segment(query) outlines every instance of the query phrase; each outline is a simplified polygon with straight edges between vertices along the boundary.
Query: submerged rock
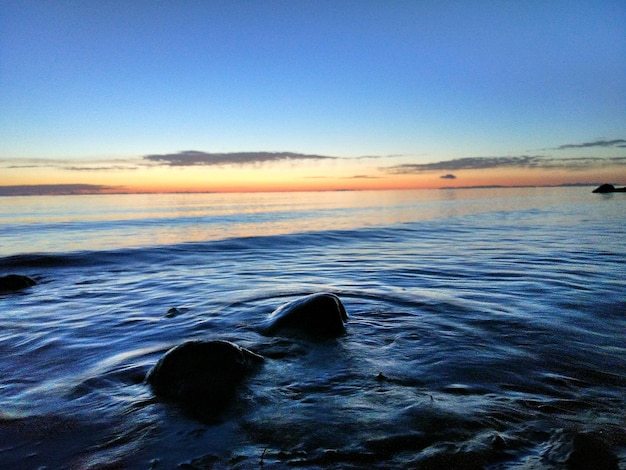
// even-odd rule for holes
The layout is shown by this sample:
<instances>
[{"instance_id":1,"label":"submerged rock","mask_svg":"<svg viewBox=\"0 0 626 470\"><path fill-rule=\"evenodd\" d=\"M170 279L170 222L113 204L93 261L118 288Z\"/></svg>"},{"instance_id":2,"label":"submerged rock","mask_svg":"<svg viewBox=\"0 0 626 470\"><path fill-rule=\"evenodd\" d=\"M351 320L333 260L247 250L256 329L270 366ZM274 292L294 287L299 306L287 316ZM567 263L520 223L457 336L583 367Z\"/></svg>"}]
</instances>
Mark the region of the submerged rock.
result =
<instances>
[{"instance_id":1,"label":"submerged rock","mask_svg":"<svg viewBox=\"0 0 626 470\"><path fill-rule=\"evenodd\" d=\"M261 330L264 335L271 335L282 330L294 330L314 337L338 337L346 333L345 324L348 316L342 302L336 295L327 293L317 293L295 300L276 309L263 324Z\"/></svg>"},{"instance_id":2,"label":"submerged rock","mask_svg":"<svg viewBox=\"0 0 626 470\"><path fill-rule=\"evenodd\" d=\"M0 292L13 292L21 290L36 285L36 281L25 275L9 274L10 275L0 276Z\"/></svg>"},{"instance_id":3,"label":"submerged rock","mask_svg":"<svg viewBox=\"0 0 626 470\"><path fill-rule=\"evenodd\" d=\"M176 402L200 420L211 420L223 412L229 403L236 395L238 386L264 359L253 352L227 341L188 341L169 350L147 374L146 379L156 395Z\"/></svg>"},{"instance_id":4,"label":"submerged rock","mask_svg":"<svg viewBox=\"0 0 626 470\"><path fill-rule=\"evenodd\" d=\"M596 193L603 193L622 192L626 192L626 187L624 188L617 188L614 186L610 184L603 184L591 192Z\"/></svg>"}]
</instances>

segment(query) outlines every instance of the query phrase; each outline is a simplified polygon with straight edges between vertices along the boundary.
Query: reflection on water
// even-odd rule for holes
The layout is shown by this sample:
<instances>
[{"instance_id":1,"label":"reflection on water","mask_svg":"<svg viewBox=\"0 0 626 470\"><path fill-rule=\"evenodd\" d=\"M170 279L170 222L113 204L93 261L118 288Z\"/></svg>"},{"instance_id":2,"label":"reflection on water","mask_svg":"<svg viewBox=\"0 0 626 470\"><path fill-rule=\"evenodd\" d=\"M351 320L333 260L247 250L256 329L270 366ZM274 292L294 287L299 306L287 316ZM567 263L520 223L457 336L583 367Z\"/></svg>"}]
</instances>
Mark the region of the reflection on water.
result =
<instances>
[{"instance_id":1,"label":"reflection on water","mask_svg":"<svg viewBox=\"0 0 626 470\"><path fill-rule=\"evenodd\" d=\"M39 252L59 252L164 245L252 236L382 226L436 218L460 217L470 214L547 207L573 201L589 203L586 190L578 188L547 188L497 189L465 190L363 191L276 193L91 195L41 197L32 196L0 198L0 222L3 228L0 238L0 255Z\"/></svg>"}]
</instances>

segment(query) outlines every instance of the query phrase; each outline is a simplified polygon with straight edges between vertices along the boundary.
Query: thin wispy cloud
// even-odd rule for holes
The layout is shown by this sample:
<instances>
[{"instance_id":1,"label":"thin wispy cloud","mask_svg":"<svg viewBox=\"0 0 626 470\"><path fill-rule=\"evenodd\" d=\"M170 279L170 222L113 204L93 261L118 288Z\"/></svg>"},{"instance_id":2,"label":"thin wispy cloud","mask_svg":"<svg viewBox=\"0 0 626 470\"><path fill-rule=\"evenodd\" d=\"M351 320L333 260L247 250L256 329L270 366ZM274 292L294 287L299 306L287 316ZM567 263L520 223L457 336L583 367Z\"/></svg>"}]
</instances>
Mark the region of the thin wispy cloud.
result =
<instances>
[{"instance_id":1,"label":"thin wispy cloud","mask_svg":"<svg viewBox=\"0 0 626 470\"><path fill-rule=\"evenodd\" d=\"M363 174L361 175L357 175L340 177L339 179L361 180L376 179L380 179L385 177L379 176L367 175ZM330 179L334 177L330 176L314 175L316 176L306 176L303 178L308 179Z\"/></svg>"},{"instance_id":2,"label":"thin wispy cloud","mask_svg":"<svg viewBox=\"0 0 626 470\"><path fill-rule=\"evenodd\" d=\"M382 178L380 176L364 175L353 175L355 176L350 176L344 178L346 179L378 179Z\"/></svg>"},{"instance_id":3,"label":"thin wispy cloud","mask_svg":"<svg viewBox=\"0 0 626 470\"><path fill-rule=\"evenodd\" d=\"M13 169L52 168L69 171L97 171L101 172L112 171L117 171L136 170L140 168L139 164L146 166L141 161L128 159L94 160L81 159L81 160L71 159L0 159L0 168Z\"/></svg>"},{"instance_id":4,"label":"thin wispy cloud","mask_svg":"<svg viewBox=\"0 0 626 470\"><path fill-rule=\"evenodd\" d=\"M65 166L61 168L68 171L96 171L100 172L113 171L126 171L130 170L132 171L140 169L138 166L121 166L117 165L109 166L91 166L85 165L87 166Z\"/></svg>"},{"instance_id":5,"label":"thin wispy cloud","mask_svg":"<svg viewBox=\"0 0 626 470\"><path fill-rule=\"evenodd\" d=\"M224 153L210 153L199 151L184 151L179 153L167 154L157 154L144 156L143 160L152 163L176 167L199 166L245 165L254 164L259 164L272 162L289 161L334 160L340 158L337 157L296 153L292 152L246 152Z\"/></svg>"},{"instance_id":6,"label":"thin wispy cloud","mask_svg":"<svg viewBox=\"0 0 626 470\"><path fill-rule=\"evenodd\" d=\"M614 139L612 140L599 140L591 142L580 143L576 144L565 144L555 148L557 150L575 149L588 148L626 148L626 139Z\"/></svg>"},{"instance_id":7,"label":"thin wispy cloud","mask_svg":"<svg viewBox=\"0 0 626 470\"><path fill-rule=\"evenodd\" d=\"M592 169L596 169L608 167L626 165L626 157L611 157L607 158L595 157L581 157L579 158L559 158L547 159L543 161L540 167L544 169L556 169L574 171L583 171Z\"/></svg>"},{"instance_id":8,"label":"thin wispy cloud","mask_svg":"<svg viewBox=\"0 0 626 470\"><path fill-rule=\"evenodd\" d=\"M623 165L626 165L626 157L612 157L608 158L594 157L562 158L557 158L538 155L533 156L527 155L520 156L480 157L473 157L421 164L404 164L380 168L380 170L394 175L423 173L427 172L494 169L504 168L568 170L572 171Z\"/></svg>"},{"instance_id":9,"label":"thin wispy cloud","mask_svg":"<svg viewBox=\"0 0 626 470\"><path fill-rule=\"evenodd\" d=\"M9 169L23 169L40 168L45 165L39 165L31 164L29 165L12 165L4 166L4 168ZM53 165L49 165L47 166L51 166Z\"/></svg>"},{"instance_id":10,"label":"thin wispy cloud","mask_svg":"<svg viewBox=\"0 0 626 470\"><path fill-rule=\"evenodd\" d=\"M356 157L353 158L357 160L366 159L371 159L400 158L410 156L414 156L416 155L395 154L391 154L387 155L364 155Z\"/></svg>"},{"instance_id":11,"label":"thin wispy cloud","mask_svg":"<svg viewBox=\"0 0 626 470\"><path fill-rule=\"evenodd\" d=\"M51 168L55 168L67 163L69 161L52 159L32 158L25 159L11 158L6 158L4 159L0 159L0 167L8 169L19 169L42 168L48 167Z\"/></svg>"},{"instance_id":12,"label":"thin wispy cloud","mask_svg":"<svg viewBox=\"0 0 626 470\"><path fill-rule=\"evenodd\" d=\"M521 167L526 168L536 166L538 160L544 157L540 156L519 156L515 157L472 157L422 164L401 164L380 169L393 174L407 174L437 171L451 171L466 170L485 169L509 167Z\"/></svg>"}]
</instances>

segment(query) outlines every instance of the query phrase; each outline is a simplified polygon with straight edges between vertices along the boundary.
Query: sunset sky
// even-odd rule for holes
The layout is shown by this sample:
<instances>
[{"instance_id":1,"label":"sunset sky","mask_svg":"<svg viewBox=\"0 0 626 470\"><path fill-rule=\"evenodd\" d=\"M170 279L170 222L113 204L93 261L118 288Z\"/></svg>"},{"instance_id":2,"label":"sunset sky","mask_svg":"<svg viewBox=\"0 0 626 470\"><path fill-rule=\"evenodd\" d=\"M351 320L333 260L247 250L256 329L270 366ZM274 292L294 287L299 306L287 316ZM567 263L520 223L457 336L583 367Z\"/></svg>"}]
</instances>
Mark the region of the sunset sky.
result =
<instances>
[{"instance_id":1,"label":"sunset sky","mask_svg":"<svg viewBox=\"0 0 626 470\"><path fill-rule=\"evenodd\" d=\"M22 192L237 191L390 188L427 188L486 185L548 185L607 182L626 185L626 4L624 0L554 1L238 1L6 1L0 5L0 187L0 194L11 193L19 185Z\"/></svg>"}]
</instances>

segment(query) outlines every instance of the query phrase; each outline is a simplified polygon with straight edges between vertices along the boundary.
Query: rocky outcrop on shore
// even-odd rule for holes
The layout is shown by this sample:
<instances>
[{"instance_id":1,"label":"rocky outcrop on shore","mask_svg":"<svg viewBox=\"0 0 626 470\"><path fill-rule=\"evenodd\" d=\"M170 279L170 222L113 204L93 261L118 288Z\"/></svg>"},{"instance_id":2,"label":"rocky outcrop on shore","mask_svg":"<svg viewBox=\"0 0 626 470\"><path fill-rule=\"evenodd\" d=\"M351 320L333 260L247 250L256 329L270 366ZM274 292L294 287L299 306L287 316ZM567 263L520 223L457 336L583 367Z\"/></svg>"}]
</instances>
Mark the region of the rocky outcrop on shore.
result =
<instances>
[{"instance_id":1,"label":"rocky outcrop on shore","mask_svg":"<svg viewBox=\"0 0 626 470\"><path fill-rule=\"evenodd\" d=\"M626 187L618 188L611 184L603 184L591 192L596 193L605 193L622 192L626 192Z\"/></svg>"}]
</instances>

